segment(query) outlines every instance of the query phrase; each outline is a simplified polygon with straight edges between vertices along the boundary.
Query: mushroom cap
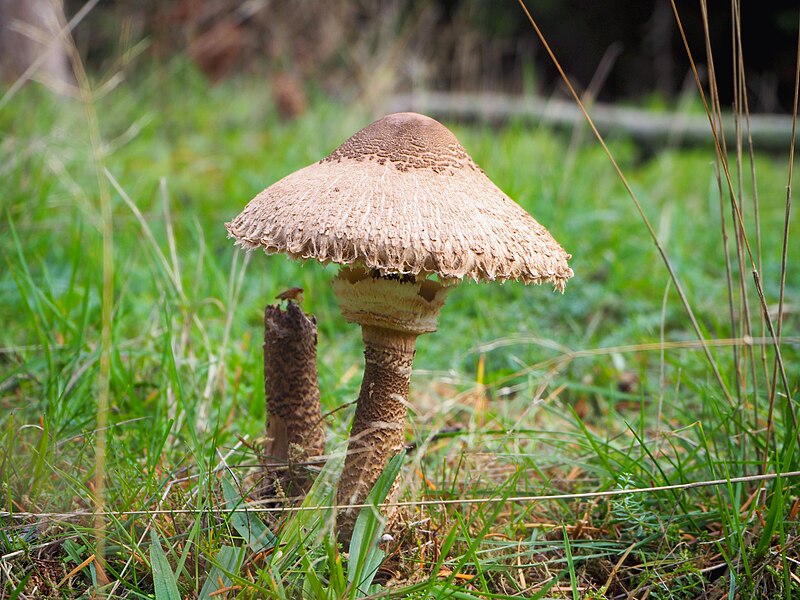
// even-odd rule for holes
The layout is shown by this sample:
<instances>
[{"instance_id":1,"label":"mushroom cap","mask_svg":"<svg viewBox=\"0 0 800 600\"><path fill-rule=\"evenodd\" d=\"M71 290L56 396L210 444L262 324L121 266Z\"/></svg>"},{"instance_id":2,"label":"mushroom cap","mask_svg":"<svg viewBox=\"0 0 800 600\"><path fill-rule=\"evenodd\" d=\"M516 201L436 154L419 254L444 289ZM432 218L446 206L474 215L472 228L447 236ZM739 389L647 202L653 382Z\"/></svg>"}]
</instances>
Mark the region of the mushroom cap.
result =
<instances>
[{"instance_id":1,"label":"mushroom cap","mask_svg":"<svg viewBox=\"0 0 800 600\"><path fill-rule=\"evenodd\" d=\"M520 280L526 283L552 282L560 291L573 273L567 262L570 257L545 228L489 180L448 129L434 119L413 113L398 113L384 117L359 131L323 160L288 175L258 194L233 221L225 224L230 236L245 248L261 247L268 253L284 253L293 258L362 265L383 274L437 275L442 279Z\"/></svg>"}]
</instances>

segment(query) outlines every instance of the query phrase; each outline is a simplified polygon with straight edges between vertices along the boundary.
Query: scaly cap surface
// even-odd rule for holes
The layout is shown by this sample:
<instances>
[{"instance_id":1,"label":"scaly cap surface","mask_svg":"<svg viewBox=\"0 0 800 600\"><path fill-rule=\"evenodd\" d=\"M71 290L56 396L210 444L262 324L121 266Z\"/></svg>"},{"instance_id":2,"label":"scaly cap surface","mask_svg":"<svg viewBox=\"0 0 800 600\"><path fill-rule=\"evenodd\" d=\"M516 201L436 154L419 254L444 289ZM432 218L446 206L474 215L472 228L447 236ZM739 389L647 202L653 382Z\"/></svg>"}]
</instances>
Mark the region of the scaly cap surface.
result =
<instances>
[{"instance_id":1,"label":"scaly cap surface","mask_svg":"<svg viewBox=\"0 0 800 600\"><path fill-rule=\"evenodd\" d=\"M552 282L560 291L573 273L567 263L570 257L543 226L493 184L446 127L428 117L412 113L398 113L384 117L359 131L324 159L287 176L258 194L232 222L225 224L230 236L246 248L262 247L267 253L284 253L296 259L314 259L324 263L363 265L384 274L437 275L445 279L520 280L526 283Z\"/></svg>"}]
</instances>

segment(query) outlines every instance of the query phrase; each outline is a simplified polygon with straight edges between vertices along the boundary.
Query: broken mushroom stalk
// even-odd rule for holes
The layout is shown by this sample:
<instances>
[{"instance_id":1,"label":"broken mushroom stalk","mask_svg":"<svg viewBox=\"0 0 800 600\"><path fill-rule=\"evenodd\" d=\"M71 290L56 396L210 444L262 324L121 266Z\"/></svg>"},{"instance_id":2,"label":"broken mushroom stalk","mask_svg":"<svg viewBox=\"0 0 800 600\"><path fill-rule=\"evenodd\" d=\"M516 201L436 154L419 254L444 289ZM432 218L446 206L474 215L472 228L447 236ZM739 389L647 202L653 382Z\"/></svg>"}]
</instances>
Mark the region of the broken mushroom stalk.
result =
<instances>
[{"instance_id":1,"label":"broken mushroom stalk","mask_svg":"<svg viewBox=\"0 0 800 600\"><path fill-rule=\"evenodd\" d=\"M296 301L298 294L281 298L288 301L285 311L278 305L268 305L265 310L264 357L264 381L267 410L267 441L261 458L266 478L262 497L291 497L305 494L313 483L308 467L309 460L323 455L325 439L321 414L317 364L317 327L315 317L306 315Z\"/></svg>"},{"instance_id":2,"label":"broken mushroom stalk","mask_svg":"<svg viewBox=\"0 0 800 600\"><path fill-rule=\"evenodd\" d=\"M560 292L573 273L568 264L569 255L539 223L491 182L446 127L428 117L413 113L398 113L382 118L356 133L326 158L287 176L257 195L227 227L230 236L246 248L262 247L267 253L284 253L291 257L344 265L332 284L345 319L361 326L365 347L365 370L338 492L338 503L344 506L337 520L339 540L349 541L357 512L346 506L363 503L389 458L403 447L409 384L417 335L435 331L437 317L449 289L460 280L551 282Z\"/></svg>"}]
</instances>

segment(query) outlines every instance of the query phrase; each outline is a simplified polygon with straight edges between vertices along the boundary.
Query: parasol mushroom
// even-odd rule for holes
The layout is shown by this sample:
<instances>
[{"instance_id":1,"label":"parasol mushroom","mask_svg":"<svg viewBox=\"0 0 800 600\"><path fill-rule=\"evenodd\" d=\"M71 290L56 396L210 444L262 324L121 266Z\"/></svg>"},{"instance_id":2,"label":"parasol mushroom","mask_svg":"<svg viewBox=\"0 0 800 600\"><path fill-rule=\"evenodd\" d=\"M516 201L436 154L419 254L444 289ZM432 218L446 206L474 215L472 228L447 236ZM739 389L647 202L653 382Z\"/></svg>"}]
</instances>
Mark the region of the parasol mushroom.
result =
<instances>
[{"instance_id":1,"label":"parasol mushroom","mask_svg":"<svg viewBox=\"0 0 800 600\"><path fill-rule=\"evenodd\" d=\"M452 285L464 279L492 281L519 280L525 283L552 283L560 292L573 273L567 263L570 257L543 226L493 184L445 126L427 116L401 112L384 117L359 131L324 159L285 177L256 196L226 228L240 246L343 266L332 284L345 319L361 326L365 349L365 370L338 492L339 505L362 504L390 457L403 448L407 399L417 336L435 331L438 314ZM339 513L338 530L341 540L349 539L358 511L346 508Z\"/></svg>"}]
</instances>

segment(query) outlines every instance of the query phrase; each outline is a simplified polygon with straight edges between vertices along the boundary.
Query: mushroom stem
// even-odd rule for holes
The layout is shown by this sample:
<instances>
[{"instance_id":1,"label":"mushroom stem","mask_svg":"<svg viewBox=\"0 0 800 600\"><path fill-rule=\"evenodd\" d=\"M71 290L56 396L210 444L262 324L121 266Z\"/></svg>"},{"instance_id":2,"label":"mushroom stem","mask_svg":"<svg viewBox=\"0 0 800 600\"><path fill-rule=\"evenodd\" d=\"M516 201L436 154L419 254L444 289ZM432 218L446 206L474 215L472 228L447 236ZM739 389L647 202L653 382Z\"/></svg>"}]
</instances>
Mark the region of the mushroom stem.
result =
<instances>
[{"instance_id":1,"label":"mushroom stem","mask_svg":"<svg viewBox=\"0 0 800 600\"><path fill-rule=\"evenodd\" d=\"M303 463L324 453L324 433L321 415L317 367L317 329L315 319L306 315L298 305L289 301L285 312L277 306L267 306L265 311L264 370L268 439L263 459L266 471L275 471L271 484L278 482L286 496L304 493L311 484L311 478ZM275 470L276 465L281 466L281 470Z\"/></svg>"},{"instance_id":2,"label":"mushroom stem","mask_svg":"<svg viewBox=\"0 0 800 600\"><path fill-rule=\"evenodd\" d=\"M362 334L365 347L365 371L350 435L346 460L339 484L337 500L340 505L362 504L385 467L389 459L404 448L405 419L417 334L397 331L374 326L362 325ZM337 527L339 539L344 542L349 541L360 508L343 508L338 515Z\"/></svg>"}]
</instances>

